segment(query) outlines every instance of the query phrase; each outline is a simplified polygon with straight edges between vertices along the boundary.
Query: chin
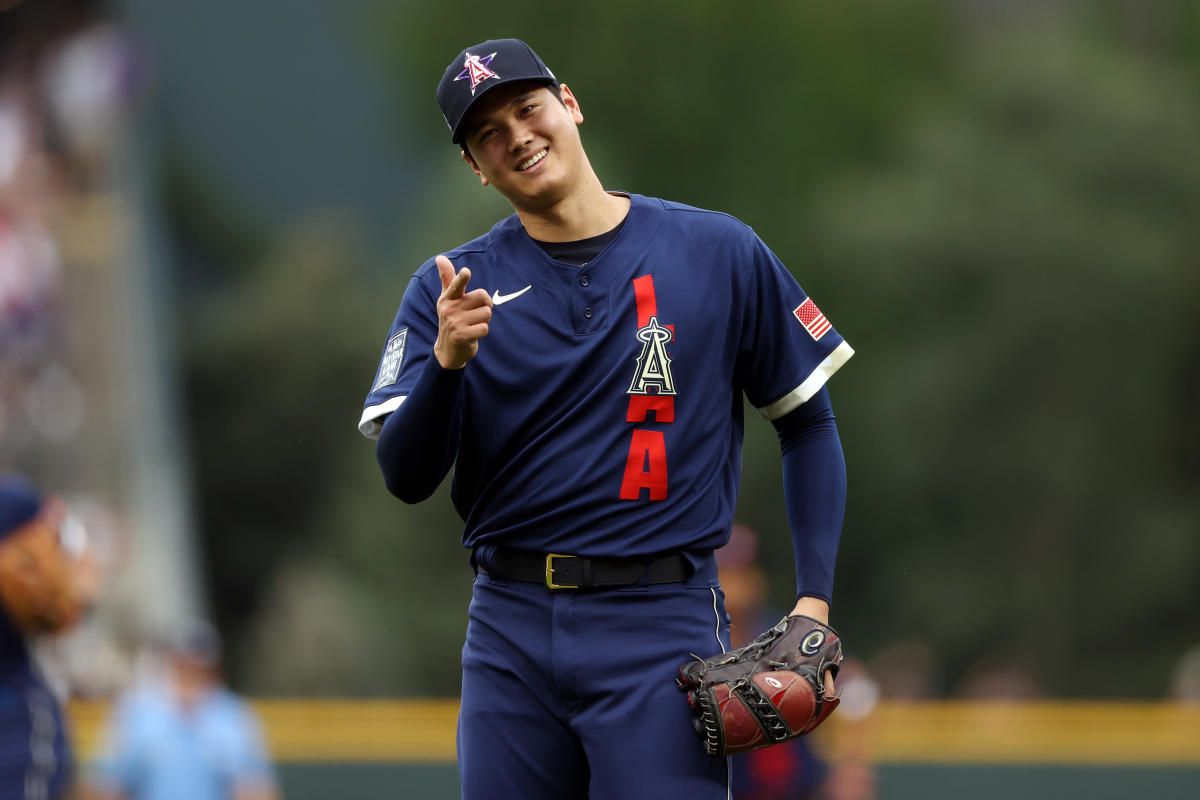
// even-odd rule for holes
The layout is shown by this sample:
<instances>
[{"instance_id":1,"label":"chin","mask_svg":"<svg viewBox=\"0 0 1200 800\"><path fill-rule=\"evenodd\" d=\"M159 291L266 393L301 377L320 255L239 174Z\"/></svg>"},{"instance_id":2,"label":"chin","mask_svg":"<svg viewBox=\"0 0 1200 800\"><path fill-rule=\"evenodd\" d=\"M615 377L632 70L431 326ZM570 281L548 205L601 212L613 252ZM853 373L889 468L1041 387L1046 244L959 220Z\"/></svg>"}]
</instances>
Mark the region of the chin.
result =
<instances>
[{"instance_id":1,"label":"chin","mask_svg":"<svg viewBox=\"0 0 1200 800\"><path fill-rule=\"evenodd\" d=\"M552 180L548 181L539 181L537 186L526 189L522 187L513 187L507 192L502 192L513 205L524 210L533 210L550 207L558 203L568 194L565 182L560 180Z\"/></svg>"}]
</instances>

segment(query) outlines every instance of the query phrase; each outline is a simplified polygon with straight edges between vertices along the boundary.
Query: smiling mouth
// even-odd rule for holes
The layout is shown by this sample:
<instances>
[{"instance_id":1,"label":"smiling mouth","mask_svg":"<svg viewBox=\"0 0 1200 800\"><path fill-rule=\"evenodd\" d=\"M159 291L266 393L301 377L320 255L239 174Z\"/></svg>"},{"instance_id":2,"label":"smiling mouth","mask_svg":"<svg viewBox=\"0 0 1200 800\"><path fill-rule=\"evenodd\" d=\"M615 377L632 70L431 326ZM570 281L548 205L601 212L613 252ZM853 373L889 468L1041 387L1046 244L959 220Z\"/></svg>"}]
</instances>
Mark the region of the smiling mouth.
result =
<instances>
[{"instance_id":1,"label":"smiling mouth","mask_svg":"<svg viewBox=\"0 0 1200 800\"><path fill-rule=\"evenodd\" d=\"M517 170L520 171L525 171L542 161L548 154L548 147L541 150L526 161L518 165Z\"/></svg>"}]
</instances>

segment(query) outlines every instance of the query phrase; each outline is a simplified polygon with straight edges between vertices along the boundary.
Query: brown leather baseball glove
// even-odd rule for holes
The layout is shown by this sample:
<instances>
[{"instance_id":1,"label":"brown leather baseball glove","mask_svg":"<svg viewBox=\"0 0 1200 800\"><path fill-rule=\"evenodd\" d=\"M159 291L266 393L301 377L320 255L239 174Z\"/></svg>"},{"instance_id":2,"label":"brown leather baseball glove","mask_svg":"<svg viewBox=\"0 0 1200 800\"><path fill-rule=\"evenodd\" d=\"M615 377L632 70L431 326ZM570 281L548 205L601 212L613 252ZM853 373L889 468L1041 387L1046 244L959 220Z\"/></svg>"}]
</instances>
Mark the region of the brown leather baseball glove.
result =
<instances>
[{"instance_id":1,"label":"brown leather baseball glove","mask_svg":"<svg viewBox=\"0 0 1200 800\"><path fill-rule=\"evenodd\" d=\"M686 692L694 717L693 724L709 756L724 756L770 746L811 732L838 706L839 698L824 698L826 672L835 677L843 657L840 639L835 630L807 616L790 615L739 650L689 662L682 666L675 683Z\"/></svg>"}]
</instances>

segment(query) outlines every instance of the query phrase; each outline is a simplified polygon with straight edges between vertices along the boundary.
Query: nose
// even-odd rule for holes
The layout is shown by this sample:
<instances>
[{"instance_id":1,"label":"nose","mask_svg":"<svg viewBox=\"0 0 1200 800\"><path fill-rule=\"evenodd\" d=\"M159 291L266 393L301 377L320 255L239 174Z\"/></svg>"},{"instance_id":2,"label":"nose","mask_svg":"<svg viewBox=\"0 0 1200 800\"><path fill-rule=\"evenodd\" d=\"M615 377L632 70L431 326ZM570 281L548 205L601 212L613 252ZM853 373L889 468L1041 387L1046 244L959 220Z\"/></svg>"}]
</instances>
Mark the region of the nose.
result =
<instances>
[{"instance_id":1,"label":"nose","mask_svg":"<svg viewBox=\"0 0 1200 800\"><path fill-rule=\"evenodd\" d=\"M511 149L513 153L518 153L527 146L534 138L532 133L528 127L522 126L518 126L513 129L511 140Z\"/></svg>"}]
</instances>

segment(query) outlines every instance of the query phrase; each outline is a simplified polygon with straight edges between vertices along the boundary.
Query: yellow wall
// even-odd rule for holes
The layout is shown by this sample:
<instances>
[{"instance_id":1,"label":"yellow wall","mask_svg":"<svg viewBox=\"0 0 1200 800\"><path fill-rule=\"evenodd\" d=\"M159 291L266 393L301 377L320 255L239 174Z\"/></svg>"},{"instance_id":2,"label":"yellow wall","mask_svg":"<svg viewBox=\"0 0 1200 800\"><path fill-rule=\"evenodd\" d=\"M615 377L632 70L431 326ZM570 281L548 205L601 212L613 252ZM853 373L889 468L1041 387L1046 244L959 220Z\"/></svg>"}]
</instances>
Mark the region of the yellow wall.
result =
<instances>
[{"instance_id":1,"label":"yellow wall","mask_svg":"<svg viewBox=\"0 0 1200 800\"><path fill-rule=\"evenodd\" d=\"M1154 703L1048 702L1022 704L940 702L936 703L883 703L868 720L855 723L835 715L815 734L824 749L856 754L879 763L986 763L1176 765L1200 765L1200 707ZM273 756L281 762L325 761L348 762L451 762L455 759L456 700L258 700L252 703L262 718ZM87 761L96 751L108 705L104 703L76 702L69 707L80 756Z\"/></svg>"}]
</instances>

